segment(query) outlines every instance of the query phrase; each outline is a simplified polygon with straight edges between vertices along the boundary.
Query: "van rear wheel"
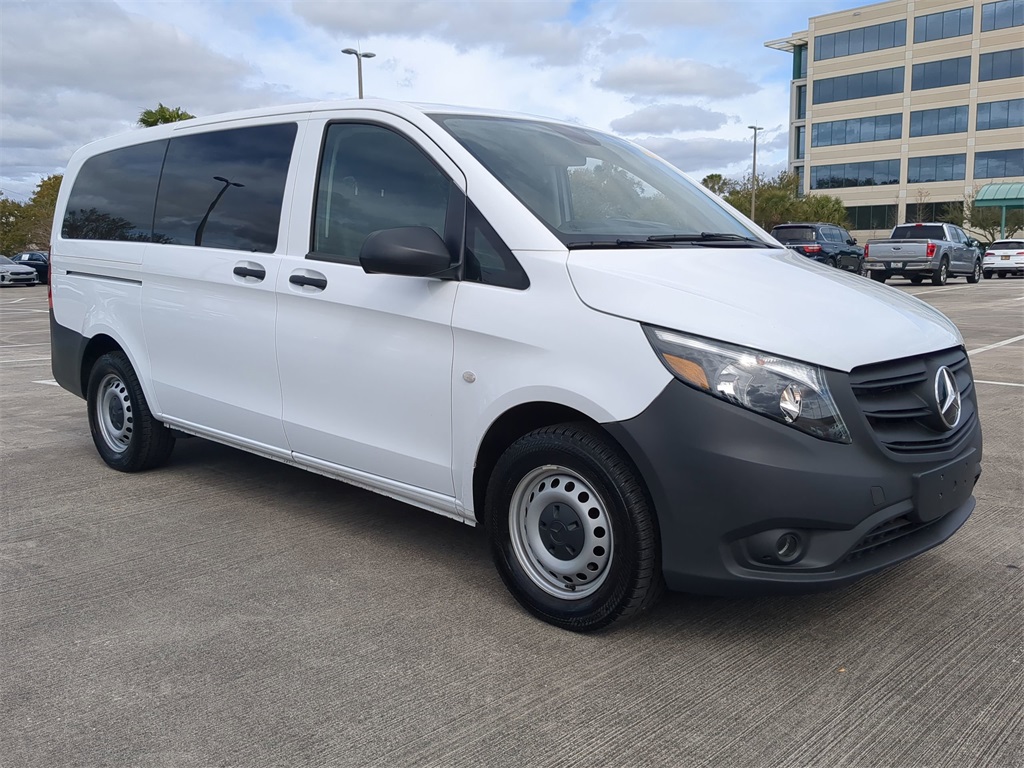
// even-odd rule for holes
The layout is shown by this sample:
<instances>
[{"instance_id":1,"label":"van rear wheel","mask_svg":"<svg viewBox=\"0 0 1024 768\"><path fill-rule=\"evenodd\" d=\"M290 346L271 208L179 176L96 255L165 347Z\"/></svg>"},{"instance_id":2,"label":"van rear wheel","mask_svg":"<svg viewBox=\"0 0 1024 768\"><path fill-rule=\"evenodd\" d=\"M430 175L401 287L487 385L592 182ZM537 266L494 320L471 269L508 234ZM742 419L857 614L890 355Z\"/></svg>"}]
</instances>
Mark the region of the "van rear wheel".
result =
<instances>
[{"instance_id":1,"label":"van rear wheel","mask_svg":"<svg viewBox=\"0 0 1024 768\"><path fill-rule=\"evenodd\" d=\"M168 459L173 449L175 439L172 431L152 416L136 374L128 358L122 351L106 353L96 361L90 374L87 391L88 415L91 433L98 452L106 464L114 469L125 472L135 472L159 466Z\"/></svg>"},{"instance_id":2,"label":"van rear wheel","mask_svg":"<svg viewBox=\"0 0 1024 768\"><path fill-rule=\"evenodd\" d=\"M658 530L643 486L626 456L597 429L585 424L565 424L537 429L515 441L498 460L487 491L486 520L495 565L507 589L526 610L550 624L576 632L594 631L642 612L654 603L663 588Z\"/></svg>"}]
</instances>

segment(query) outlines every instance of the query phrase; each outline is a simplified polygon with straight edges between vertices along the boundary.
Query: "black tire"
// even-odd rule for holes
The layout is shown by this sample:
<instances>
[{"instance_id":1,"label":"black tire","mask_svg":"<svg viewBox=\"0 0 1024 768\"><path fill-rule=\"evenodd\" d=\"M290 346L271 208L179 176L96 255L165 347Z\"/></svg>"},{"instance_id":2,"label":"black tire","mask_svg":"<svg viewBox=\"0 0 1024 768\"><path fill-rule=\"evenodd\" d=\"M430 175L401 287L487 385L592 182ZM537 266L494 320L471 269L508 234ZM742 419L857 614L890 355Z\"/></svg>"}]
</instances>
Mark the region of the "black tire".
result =
<instances>
[{"instance_id":1,"label":"black tire","mask_svg":"<svg viewBox=\"0 0 1024 768\"><path fill-rule=\"evenodd\" d=\"M97 360L90 373L87 391L88 415L91 433L98 452L106 464L119 471L134 472L156 467L166 462L173 450L175 439L172 431L153 418L135 372L127 356L121 351L106 353Z\"/></svg>"},{"instance_id":2,"label":"black tire","mask_svg":"<svg viewBox=\"0 0 1024 768\"><path fill-rule=\"evenodd\" d=\"M991 279L992 275L992 271L988 270L983 272L983 275L984 279Z\"/></svg>"},{"instance_id":3,"label":"black tire","mask_svg":"<svg viewBox=\"0 0 1024 768\"><path fill-rule=\"evenodd\" d=\"M923 275L915 275L910 278L910 282L915 285L920 285L923 281Z\"/></svg>"},{"instance_id":4,"label":"black tire","mask_svg":"<svg viewBox=\"0 0 1024 768\"><path fill-rule=\"evenodd\" d=\"M937 270L932 273L931 281L933 285L939 286L946 285L948 278L948 262L946 258L942 256Z\"/></svg>"},{"instance_id":5,"label":"black tire","mask_svg":"<svg viewBox=\"0 0 1024 768\"><path fill-rule=\"evenodd\" d=\"M827 266L833 268L837 268L837 263L835 259L833 258L828 258L826 264Z\"/></svg>"},{"instance_id":6,"label":"black tire","mask_svg":"<svg viewBox=\"0 0 1024 768\"><path fill-rule=\"evenodd\" d=\"M516 440L500 457L489 482L486 503L486 525L497 570L509 591L526 610L548 623L571 631L584 632L605 628L616 621L631 618L650 607L662 592L660 536L647 495L629 459L595 428L585 424L564 424L538 429Z\"/></svg>"},{"instance_id":7,"label":"black tire","mask_svg":"<svg viewBox=\"0 0 1024 768\"><path fill-rule=\"evenodd\" d=\"M871 279L878 282L885 283L888 276L885 272L879 271L871 271L870 274Z\"/></svg>"},{"instance_id":8,"label":"black tire","mask_svg":"<svg viewBox=\"0 0 1024 768\"><path fill-rule=\"evenodd\" d=\"M996 273L998 277L999 278L1003 278L1007 277L1008 272L1000 271Z\"/></svg>"},{"instance_id":9,"label":"black tire","mask_svg":"<svg viewBox=\"0 0 1024 768\"><path fill-rule=\"evenodd\" d=\"M981 280L982 274L982 269L980 261L976 261L972 271L966 278L967 282L971 284L976 284Z\"/></svg>"}]
</instances>

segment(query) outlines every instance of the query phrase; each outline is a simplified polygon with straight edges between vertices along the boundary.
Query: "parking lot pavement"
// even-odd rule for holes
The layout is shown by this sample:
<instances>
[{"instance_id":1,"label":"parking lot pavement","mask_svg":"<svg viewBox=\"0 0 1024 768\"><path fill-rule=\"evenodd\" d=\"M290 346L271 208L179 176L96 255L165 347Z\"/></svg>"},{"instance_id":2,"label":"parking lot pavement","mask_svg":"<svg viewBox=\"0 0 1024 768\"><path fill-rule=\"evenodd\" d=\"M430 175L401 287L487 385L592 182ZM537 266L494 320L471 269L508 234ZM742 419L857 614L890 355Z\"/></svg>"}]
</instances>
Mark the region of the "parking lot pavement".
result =
<instances>
[{"instance_id":1,"label":"parking lot pavement","mask_svg":"<svg viewBox=\"0 0 1024 768\"><path fill-rule=\"evenodd\" d=\"M531 619L505 594L480 531L318 476L197 439L180 440L169 467L133 476L111 471L100 462L91 443L83 403L50 381L45 287L0 291L0 733L0 766L576 766L1019 766L1024 728L1022 499L1024 495L1024 279L937 287L896 285L945 311L962 328L971 355L986 443L976 512L957 535L934 551L845 589L802 597L725 600L670 594L644 619L596 636L571 635Z\"/></svg>"}]
</instances>

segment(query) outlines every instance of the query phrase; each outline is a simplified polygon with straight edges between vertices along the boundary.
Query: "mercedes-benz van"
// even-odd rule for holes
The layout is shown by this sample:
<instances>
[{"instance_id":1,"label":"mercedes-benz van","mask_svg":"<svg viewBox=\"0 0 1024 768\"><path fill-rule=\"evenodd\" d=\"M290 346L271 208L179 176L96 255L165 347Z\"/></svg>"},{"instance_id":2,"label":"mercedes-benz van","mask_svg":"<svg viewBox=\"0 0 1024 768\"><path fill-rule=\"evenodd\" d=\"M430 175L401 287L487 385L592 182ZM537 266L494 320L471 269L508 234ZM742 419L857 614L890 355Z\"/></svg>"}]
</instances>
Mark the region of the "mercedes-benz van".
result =
<instances>
[{"instance_id":1,"label":"mercedes-benz van","mask_svg":"<svg viewBox=\"0 0 1024 768\"><path fill-rule=\"evenodd\" d=\"M51 327L53 374L63 387L86 400L91 435L104 462L129 473L166 463L179 434L196 435L339 479L487 529L499 575L524 607L547 622L576 631L598 629L650 607L662 588L717 594L799 591L841 585L926 551L950 537L972 513L983 444L970 365L958 328L929 305L891 288L807 261L652 153L613 136L558 121L472 110L367 100L287 107L189 120L98 141L73 155L60 190L52 238Z\"/></svg>"}]
</instances>

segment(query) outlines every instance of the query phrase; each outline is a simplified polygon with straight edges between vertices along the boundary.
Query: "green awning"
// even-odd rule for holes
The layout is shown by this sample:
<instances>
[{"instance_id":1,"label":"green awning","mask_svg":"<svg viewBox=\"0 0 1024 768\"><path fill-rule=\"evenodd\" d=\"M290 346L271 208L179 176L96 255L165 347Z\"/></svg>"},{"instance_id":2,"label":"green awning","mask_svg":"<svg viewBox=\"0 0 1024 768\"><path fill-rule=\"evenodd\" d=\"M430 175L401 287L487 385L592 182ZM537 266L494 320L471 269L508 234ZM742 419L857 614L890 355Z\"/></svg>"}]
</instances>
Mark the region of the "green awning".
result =
<instances>
[{"instance_id":1,"label":"green awning","mask_svg":"<svg viewBox=\"0 0 1024 768\"><path fill-rule=\"evenodd\" d=\"M1008 209L1024 208L1024 183L990 183L981 188L975 197L974 205L981 207L1000 207Z\"/></svg>"}]
</instances>

